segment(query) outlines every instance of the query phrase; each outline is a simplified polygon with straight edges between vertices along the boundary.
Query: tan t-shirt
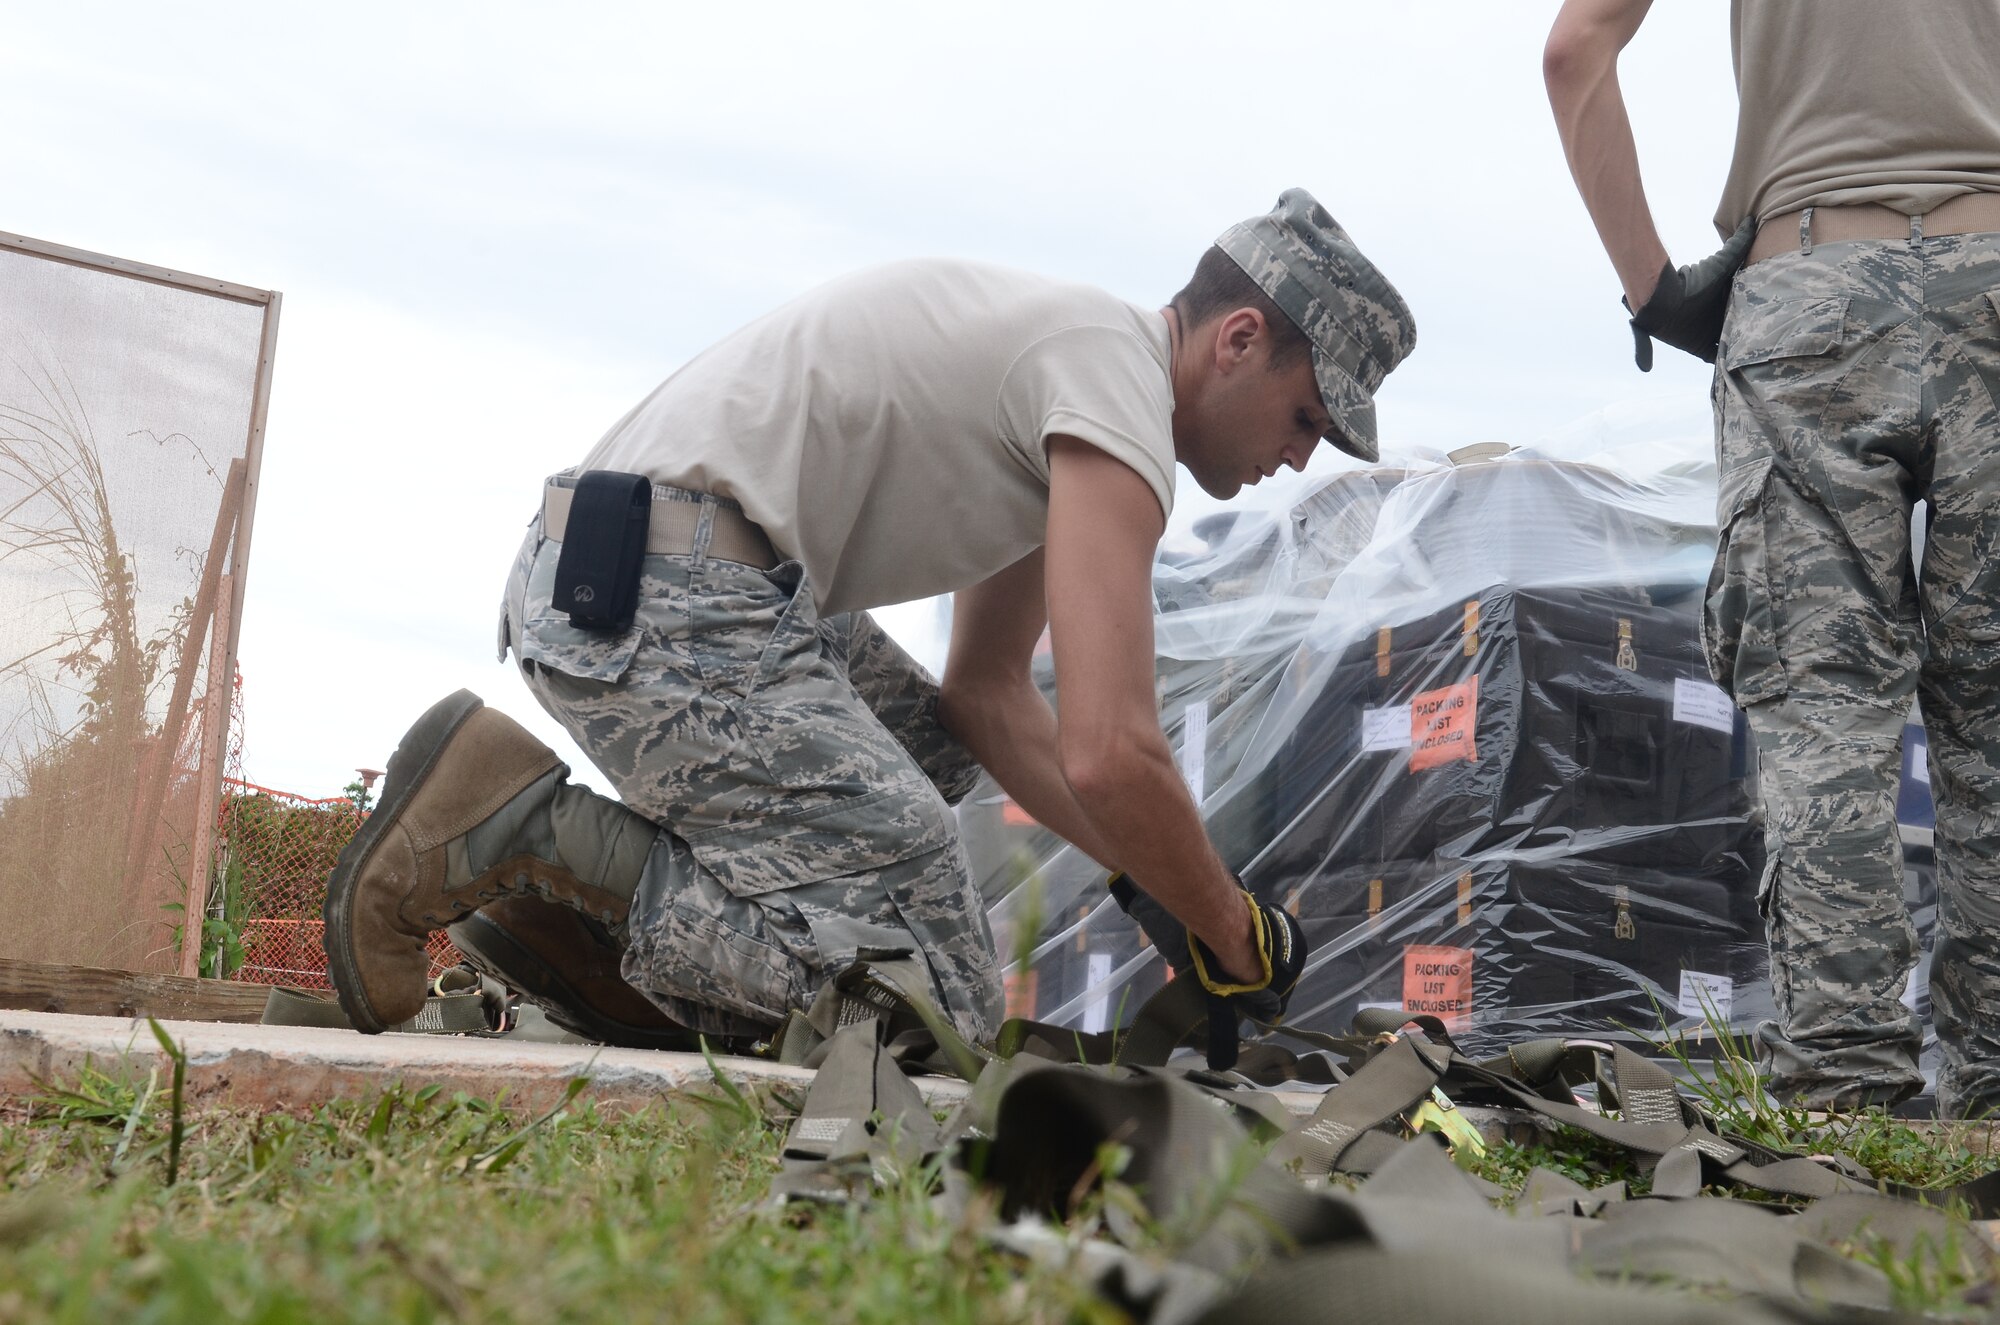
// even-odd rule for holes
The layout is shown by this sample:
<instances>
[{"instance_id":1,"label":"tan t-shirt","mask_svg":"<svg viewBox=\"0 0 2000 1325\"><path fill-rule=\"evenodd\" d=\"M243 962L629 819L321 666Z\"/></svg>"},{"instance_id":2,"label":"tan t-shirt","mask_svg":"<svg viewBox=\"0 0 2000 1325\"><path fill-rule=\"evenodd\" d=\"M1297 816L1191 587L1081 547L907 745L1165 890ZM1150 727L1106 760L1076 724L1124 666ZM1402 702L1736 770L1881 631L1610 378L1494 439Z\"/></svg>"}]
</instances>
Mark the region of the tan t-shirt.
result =
<instances>
[{"instance_id":1,"label":"tan t-shirt","mask_svg":"<svg viewBox=\"0 0 2000 1325\"><path fill-rule=\"evenodd\" d=\"M1163 316L1089 287L959 260L914 260L869 269L825 285L736 332L678 370L596 445L582 467L647 474L653 481L734 498L783 555L802 561L823 614L869 608L958 590L987 578L1044 544L1050 475L1046 438L1066 433L1104 450L1140 473L1169 512L1174 488L1169 332Z\"/></svg>"},{"instance_id":2,"label":"tan t-shirt","mask_svg":"<svg viewBox=\"0 0 2000 1325\"><path fill-rule=\"evenodd\" d=\"M1740 103L1734 157L1714 223L1725 237L1753 212L1761 219L1806 205L1879 203L1909 214L1920 214L1961 193L2000 190L2000 0L1732 0L1732 40Z\"/></svg>"}]
</instances>

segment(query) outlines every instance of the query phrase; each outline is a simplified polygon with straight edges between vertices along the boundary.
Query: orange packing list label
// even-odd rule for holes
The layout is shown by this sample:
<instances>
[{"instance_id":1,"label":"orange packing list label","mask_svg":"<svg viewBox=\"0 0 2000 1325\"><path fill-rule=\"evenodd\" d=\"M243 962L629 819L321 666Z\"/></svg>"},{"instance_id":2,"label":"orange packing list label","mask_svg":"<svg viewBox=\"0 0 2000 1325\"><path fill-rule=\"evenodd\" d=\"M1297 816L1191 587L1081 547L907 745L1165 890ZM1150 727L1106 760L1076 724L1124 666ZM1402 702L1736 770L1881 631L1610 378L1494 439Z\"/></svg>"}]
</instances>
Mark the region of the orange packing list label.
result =
<instances>
[{"instance_id":1,"label":"orange packing list label","mask_svg":"<svg viewBox=\"0 0 2000 1325\"><path fill-rule=\"evenodd\" d=\"M1416 694L1410 704L1412 741L1409 767L1413 773L1459 760L1471 761L1477 758L1474 740L1477 717L1478 679L1476 675L1465 682Z\"/></svg>"},{"instance_id":2,"label":"orange packing list label","mask_svg":"<svg viewBox=\"0 0 2000 1325\"><path fill-rule=\"evenodd\" d=\"M1403 983L1403 1005L1405 1013L1437 1015L1450 1030L1464 1028L1472 1011L1474 954L1472 950L1456 947L1429 945L1409 945L1404 948Z\"/></svg>"},{"instance_id":3,"label":"orange packing list label","mask_svg":"<svg viewBox=\"0 0 2000 1325\"><path fill-rule=\"evenodd\" d=\"M1018 827L1037 827L1037 821L1009 797L1003 797L1001 804L1003 825Z\"/></svg>"}]
</instances>

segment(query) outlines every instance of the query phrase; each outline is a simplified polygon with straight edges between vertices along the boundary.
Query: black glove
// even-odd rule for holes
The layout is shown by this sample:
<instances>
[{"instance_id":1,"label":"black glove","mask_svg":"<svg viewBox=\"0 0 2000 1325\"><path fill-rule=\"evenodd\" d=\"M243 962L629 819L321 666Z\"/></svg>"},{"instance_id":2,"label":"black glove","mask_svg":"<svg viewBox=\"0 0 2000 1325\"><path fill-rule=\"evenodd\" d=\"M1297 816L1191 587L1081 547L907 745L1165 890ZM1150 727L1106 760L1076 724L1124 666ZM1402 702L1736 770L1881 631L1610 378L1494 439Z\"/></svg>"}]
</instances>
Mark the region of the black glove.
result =
<instances>
[{"instance_id":1,"label":"black glove","mask_svg":"<svg viewBox=\"0 0 2000 1325\"><path fill-rule=\"evenodd\" d=\"M1220 963L1210 949L1121 871L1113 874L1108 883L1113 898L1171 962L1178 952L1188 952L1193 975L1208 993L1208 1064L1212 1070L1225 1071L1236 1065L1240 1043L1240 1021L1245 1017L1268 1026L1281 1021L1305 964L1309 945L1296 919L1282 909L1258 902L1246 889L1241 895L1251 908L1261 967L1261 978L1251 984L1230 984L1220 973Z\"/></svg>"},{"instance_id":2,"label":"black glove","mask_svg":"<svg viewBox=\"0 0 2000 1325\"><path fill-rule=\"evenodd\" d=\"M1653 364L1653 338L1712 363L1716 355L1734 275L1741 267L1757 231L1755 216L1747 218L1720 250L1701 261L1678 269L1669 262L1663 269L1653 294L1629 320L1635 337L1635 362L1641 371L1651 371ZM1629 312L1631 305L1621 297Z\"/></svg>"}]
</instances>

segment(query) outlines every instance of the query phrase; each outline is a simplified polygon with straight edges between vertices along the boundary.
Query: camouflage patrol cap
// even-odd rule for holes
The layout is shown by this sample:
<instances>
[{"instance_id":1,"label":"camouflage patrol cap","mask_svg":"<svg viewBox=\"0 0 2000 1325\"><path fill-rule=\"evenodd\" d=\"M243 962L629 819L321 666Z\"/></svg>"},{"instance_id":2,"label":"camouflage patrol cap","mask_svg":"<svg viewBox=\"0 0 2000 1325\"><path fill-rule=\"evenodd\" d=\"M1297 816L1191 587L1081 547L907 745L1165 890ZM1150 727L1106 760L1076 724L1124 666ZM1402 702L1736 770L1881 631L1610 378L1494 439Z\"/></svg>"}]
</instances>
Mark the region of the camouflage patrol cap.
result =
<instances>
[{"instance_id":1,"label":"camouflage patrol cap","mask_svg":"<svg viewBox=\"0 0 2000 1325\"><path fill-rule=\"evenodd\" d=\"M1311 342L1318 388L1332 424L1324 435L1341 449L1371 463L1379 458L1374 393L1388 373L1407 356L1416 341L1413 317L1401 296L1308 190L1286 189L1271 212L1233 225L1215 242L1298 327Z\"/></svg>"}]
</instances>

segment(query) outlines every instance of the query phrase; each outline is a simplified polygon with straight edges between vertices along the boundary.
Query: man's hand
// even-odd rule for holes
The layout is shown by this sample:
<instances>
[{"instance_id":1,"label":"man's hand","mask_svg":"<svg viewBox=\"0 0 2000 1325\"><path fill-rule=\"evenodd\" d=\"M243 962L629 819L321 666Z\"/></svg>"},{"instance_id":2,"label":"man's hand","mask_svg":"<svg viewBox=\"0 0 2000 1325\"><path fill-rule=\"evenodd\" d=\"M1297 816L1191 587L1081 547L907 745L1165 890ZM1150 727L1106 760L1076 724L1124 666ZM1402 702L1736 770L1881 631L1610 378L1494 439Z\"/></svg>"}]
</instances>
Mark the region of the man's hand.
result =
<instances>
[{"instance_id":1,"label":"man's hand","mask_svg":"<svg viewBox=\"0 0 2000 1325\"><path fill-rule=\"evenodd\" d=\"M1630 319L1635 339L1635 362L1641 371L1650 371L1653 365L1653 338L1711 363L1715 360L1734 275L1740 269L1757 231L1755 217L1747 218L1719 251L1696 263L1676 268L1669 262L1664 266L1652 294Z\"/></svg>"},{"instance_id":2,"label":"man's hand","mask_svg":"<svg viewBox=\"0 0 2000 1325\"><path fill-rule=\"evenodd\" d=\"M1229 1070L1237 1060L1240 1043L1240 1020L1246 1017L1265 1026L1280 1023L1288 1007L1289 998L1303 972L1308 951L1306 938L1296 919L1282 909L1258 902L1246 891L1238 891L1250 910L1258 973L1247 981L1226 973L1214 953L1121 871L1110 876L1109 891L1122 910L1132 917L1171 964L1178 964L1184 953L1194 976L1209 994L1209 1025L1208 1064L1215 1071Z\"/></svg>"}]
</instances>

